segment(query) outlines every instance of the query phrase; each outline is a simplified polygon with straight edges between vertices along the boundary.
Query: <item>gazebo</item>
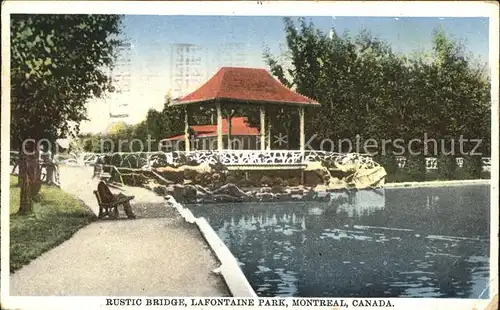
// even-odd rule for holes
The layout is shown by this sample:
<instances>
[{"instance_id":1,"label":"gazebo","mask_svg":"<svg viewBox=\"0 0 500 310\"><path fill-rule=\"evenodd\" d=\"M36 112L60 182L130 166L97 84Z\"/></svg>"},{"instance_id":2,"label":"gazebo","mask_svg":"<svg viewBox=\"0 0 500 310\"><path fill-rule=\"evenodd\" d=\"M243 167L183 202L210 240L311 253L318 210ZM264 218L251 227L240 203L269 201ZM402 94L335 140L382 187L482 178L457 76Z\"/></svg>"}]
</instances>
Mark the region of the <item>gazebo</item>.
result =
<instances>
[{"instance_id":1,"label":"gazebo","mask_svg":"<svg viewBox=\"0 0 500 310\"><path fill-rule=\"evenodd\" d=\"M253 105L259 107L260 115L260 145L262 151L271 149L271 123L269 119L269 107L274 106L284 106L293 107L299 109L300 127L300 150L304 152L305 146L304 113L306 108L320 107L319 103L307 97L294 92L282 84L264 69L236 67L223 67L203 85L191 93L174 101L170 106L184 106L185 112L185 139L186 151L190 151L189 124L190 107L195 106L207 108L215 108L217 116L217 151L223 150L222 117L222 108ZM231 125L231 113L228 117L228 124ZM228 135L230 139L231 128L228 128ZM232 144L228 143L228 148Z\"/></svg>"},{"instance_id":2,"label":"gazebo","mask_svg":"<svg viewBox=\"0 0 500 310\"><path fill-rule=\"evenodd\" d=\"M231 137L237 137L238 146L245 148L245 143L248 150L257 148L257 143L259 136L259 131L257 127L252 127L248 122L247 117L231 117L231 124L228 123L228 118L222 117L222 135L227 137L229 133L229 127L231 127ZM189 124L191 137L195 137L201 144L201 150L211 150L216 147L217 139L217 125L212 124L206 125L193 125ZM185 134L172 136L166 139L168 141L185 141ZM199 145L196 143L196 149L199 150ZM229 144L228 148L232 148L233 146ZM227 141L232 143L235 141Z\"/></svg>"}]
</instances>

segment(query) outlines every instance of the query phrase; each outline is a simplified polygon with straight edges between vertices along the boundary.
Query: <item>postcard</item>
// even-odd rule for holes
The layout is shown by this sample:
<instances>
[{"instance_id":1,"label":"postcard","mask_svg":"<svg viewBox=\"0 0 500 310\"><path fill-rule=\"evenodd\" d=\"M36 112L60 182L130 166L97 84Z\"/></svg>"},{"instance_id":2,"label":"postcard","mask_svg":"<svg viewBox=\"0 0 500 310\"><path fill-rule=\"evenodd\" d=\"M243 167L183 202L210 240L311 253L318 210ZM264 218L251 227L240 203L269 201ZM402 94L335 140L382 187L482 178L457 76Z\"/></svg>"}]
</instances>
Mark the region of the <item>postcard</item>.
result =
<instances>
[{"instance_id":1,"label":"postcard","mask_svg":"<svg viewBox=\"0 0 500 310\"><path fill-rule=\"evenodd\" d=\"M290 2L230 1L226 2L72 1L5 1L2 6L1 304L3 309L204 309L208 308L327 309L495 309L498 305L498 123L499 17L498 4L490 2Z\"/></svg>"}]
</instances>

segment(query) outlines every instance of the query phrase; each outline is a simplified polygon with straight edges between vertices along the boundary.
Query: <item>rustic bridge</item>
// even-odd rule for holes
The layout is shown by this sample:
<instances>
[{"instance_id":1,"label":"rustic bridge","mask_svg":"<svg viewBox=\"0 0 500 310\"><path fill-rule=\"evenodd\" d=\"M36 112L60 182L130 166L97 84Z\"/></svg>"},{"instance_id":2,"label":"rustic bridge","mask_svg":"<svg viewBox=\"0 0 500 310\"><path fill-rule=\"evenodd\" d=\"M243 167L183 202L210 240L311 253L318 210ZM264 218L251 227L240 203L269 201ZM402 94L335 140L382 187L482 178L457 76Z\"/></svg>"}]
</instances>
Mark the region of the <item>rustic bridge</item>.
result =
<instances>
[{"instance_id":1,"label":"rustic bridge","mask_svg":"<svg viewBox=\"0 0 500 310\"><path fill-rule=\"evenodd\" d=\"M333 161L340 164L344 164L353 160L362 164L366 164L370 167L376 164L370 156L353 153L346 154L323 151L276 150L225 150L221 151L201 151L149 152L99 154L97 153L87 153L81 154L81 163L92 164L99 158L107 156L114 165L118 167L127 167L140 168L145 166L166 165L178 165L186 161L194 161L198 163L204 163L213 164L220 163L228 167L228 169L301 169L309 162L322 160ZM437 158L429 156L426 160L426 166L427 170L436 170L438 163ZM491 157L482 157L483 171L490 171L491 167ZM404 168L406 163L406 158L402 157L396 157L399 168ZM456 160L459 167L463 167L463 158L459 157Z\"/></svg>"},{"instance_id":2,"label":"rustic bridge","mask_svg":"<svg viewBox=\"0 0 500 310\"><path fill-rule=\"evenodd\" d=\"M119 167L141 168L165 166L172 165L176 166L188 163L205 164L213 165L222 164L230 170L236 170L243 169L247 170L274 169L302 169L310 162L326 161L341 165L350 164L358 164L371 168L379 165L369 156L352 153L347 154L321 151L277 150L223 150L221 151L185 151L163 152L123 153L100 154L88 153L83 155L84 161L88 164L98 161L102 163L109 164Z\"/></svg>"}]
</instances>

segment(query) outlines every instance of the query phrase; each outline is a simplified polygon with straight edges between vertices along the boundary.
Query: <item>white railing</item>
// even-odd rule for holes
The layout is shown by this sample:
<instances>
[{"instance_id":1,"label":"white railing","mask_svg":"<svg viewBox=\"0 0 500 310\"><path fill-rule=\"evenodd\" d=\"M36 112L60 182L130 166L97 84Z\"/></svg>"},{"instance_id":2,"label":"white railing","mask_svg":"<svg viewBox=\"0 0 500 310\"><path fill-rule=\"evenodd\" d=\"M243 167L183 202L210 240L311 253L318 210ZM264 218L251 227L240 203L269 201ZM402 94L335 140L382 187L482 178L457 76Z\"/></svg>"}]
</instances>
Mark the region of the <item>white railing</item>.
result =
<instances>
[{"instance_id":1,"label":"white railing","mask_svg":"<svg viewBox=\"0 0 500 310\"><path fill-rule=\"evenodd\" d=\"M105 154L95 153L81 153L74 156L74 161L81 165L90 165L99 161L119 167L131 167L135 168L168 165L178 165L191 162L198 164L205 163L213 165L219 163L226 166L271 166L304 165L309 162L322 161L327 161L339 164L350 164L354 163L373 167L378 165L370 156L354 153L339 153L322 151L276 150L226 150L220 151L198 150L197 151L149 152L119 153L109 153ZM428 157L426 160L426 166L427 170L436 170L438 167L438 159L434 157ZM491 171L491 157L482 157L483 171ZM406 167L406 158L401 156L397 156L396 161L400 169ZM462 167L464 162L464 158L456 158L458 167Z\"/></svg>"},{"instance_id":2,"label":"white railing","mask_svg":"<svg viewBox=\"0 0 500 310\"><path fill-rule=\"evenodd\" d=\"M340 164L357 163L373 166L377 165L370 157L352 153L346 154L330 152L314 151L280 150L225 150L221 151L202 151L180 152L158 153L152 154L148 156L148 164L152 165L164 163L169 164L179 164L191 161L200 164L202 163L215 164L219 163L226 166L252 166L293 165L303 165L313 161L329 161Z\"/></svg>"},{"instance_id":3,"label":"white railing","mask_svg":"<svg viewBox=\"0 0 500 310\"><path fill-rule=\"evenodd\" d=\"M429 170L437 170L438 168L438 159L434 157L430 157L426 158L426 169ZM491 158L489 157L482 157L482 167L483 171L491 171ZM399 168L404 168L406 165L406 158L402 156L399 156L395 158ZM464 163L464 158L460 157L456 157L457 166L461 168L462 168Z\"/></svg>"},{"instance_id":4,"label":"white railing","mask_svg":"<svg viewBox=\"0 0 500 310\"><path fill-rule=\"evenodd\" d=\"M344 164L355 163L373 167L378 165L369 156L353 153L346 154L340 153L317 151L279 150L225 150L221 151L188 151L130 153L122 153L100 154L96 158L101 163L111 164L120 167L136 167L174 165L186 164L191 162L198 164L206 163L211 165L220 164L227 166L271 166L304 165L309 162L318 161L327 161L339 164Z\"/></svg>"}]
</instances>

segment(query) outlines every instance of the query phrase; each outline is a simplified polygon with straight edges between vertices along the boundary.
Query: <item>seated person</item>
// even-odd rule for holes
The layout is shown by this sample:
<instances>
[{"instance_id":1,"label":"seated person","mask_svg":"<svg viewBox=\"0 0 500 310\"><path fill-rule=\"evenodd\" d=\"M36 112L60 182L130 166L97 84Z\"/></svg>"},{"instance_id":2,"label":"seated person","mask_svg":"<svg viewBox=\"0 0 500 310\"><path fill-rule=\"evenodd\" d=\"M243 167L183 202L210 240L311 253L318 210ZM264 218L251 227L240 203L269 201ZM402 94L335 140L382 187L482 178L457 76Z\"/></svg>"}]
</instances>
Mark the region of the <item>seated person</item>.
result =
<instances>
[{"instance_id":1,"label":"seated person","mask_svg":"<svg viewBox=\"0 0 500 310\"><path fill-rule=\"evenodd\" d=\"M124 210L128 218L136 219L136 215L133 213L132 208L130 204L130 196L127 196L121 193L114 195L111 191L108 186L104 181L100 181L97 189L102 202L107 203L114 202L112 201L119 200L123 200L124 202L120 204L123 205Z\"/></svg>"}]
</instances>

